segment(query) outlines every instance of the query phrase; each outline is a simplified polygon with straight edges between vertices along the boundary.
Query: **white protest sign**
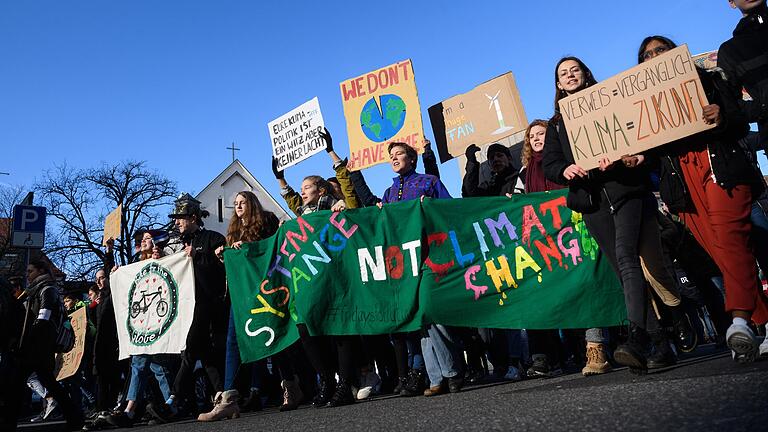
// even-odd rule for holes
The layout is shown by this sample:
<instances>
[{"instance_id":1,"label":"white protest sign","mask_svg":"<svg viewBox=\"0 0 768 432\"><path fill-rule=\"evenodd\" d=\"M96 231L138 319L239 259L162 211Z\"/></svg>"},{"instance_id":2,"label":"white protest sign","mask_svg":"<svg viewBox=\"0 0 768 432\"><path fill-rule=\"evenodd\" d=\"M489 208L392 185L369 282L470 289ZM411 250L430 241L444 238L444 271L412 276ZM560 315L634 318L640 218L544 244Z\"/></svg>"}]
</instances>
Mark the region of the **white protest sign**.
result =
<instances>
[{"instance_id":1,"label":"white protest sign","mask_svg":"<svg viewBox=\"0 0 768 432\"><path fill-rule=\"evenodd\" d=\"M309 101L272 121L268 125L272 146L273 156L278 160L278 169L283 169L297 164L326 148L325 142L318 134L323 131L324 123L317 96Z\"/></svg>"},{"instance_id":2,"label":"white protest sign","mask_svg":"<svg viewBox=\"0 0 768 432\"><path fill-rule=\"evenodd\" d=\"M612 161L656 147L714 127L703 122L703 108L708 102L695 66L687 47L683 45L558 101L568 134L575 163L583 169L592 169L598 167L598 161L606 156Z\"/></svg>"}]
</instances>

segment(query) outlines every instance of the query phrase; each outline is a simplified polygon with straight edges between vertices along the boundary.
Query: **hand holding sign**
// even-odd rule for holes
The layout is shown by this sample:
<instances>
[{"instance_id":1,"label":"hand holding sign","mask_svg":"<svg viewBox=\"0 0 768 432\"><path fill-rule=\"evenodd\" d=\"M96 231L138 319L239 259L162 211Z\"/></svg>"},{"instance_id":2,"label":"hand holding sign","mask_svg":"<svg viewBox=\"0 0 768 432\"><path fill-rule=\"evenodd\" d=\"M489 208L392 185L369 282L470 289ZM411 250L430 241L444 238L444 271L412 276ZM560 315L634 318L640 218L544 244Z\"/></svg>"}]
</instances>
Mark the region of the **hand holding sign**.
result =
<instances>
[{"instance_id":1,"label":"hand holding sign","mask_svg":"<svg viewBox=\"0 0 768 432\"><path fill-rule=\"evenodd\" d=\"M321 139L325 142L326 146L326 152L330 153L330 152L334 151L333 144L332 136L331 135L327 128L323 127L323 131L319 132L319 135Z\"/></svg>"},{"instance_id":2,"label":"hand holding sign","mask_svg":"<svg viewBox=\"0 0 768 432\"><path fill-rule=\"evenodd\" d=\"M283 170L278 168L278 161L274 156L272 159L272 171L274 175L277 180L283 180L284 178L284 174Z\"/></svg>"},{"instance_id":3,"label":"hand holding sign","mask_svg":"<svg viewBox=\"0 0 768 432\"><path fill-rule=\"evenodd\" d=\"M566 179L570 181L576 177L587 177L587 172L576 164L572 164L564 170L563 175Z\"/></svg>"},{"instance_id":4,"label":"hand holding sign","mask_svg":"<svg viewBox=\"0 0 768 432\"><path fill-rule=\"evenodd\" d=\"M703 107L703 119L705 123L719 125L721 121L720 108L717 104L711 104Z\"/></svg>"}]
</instances>

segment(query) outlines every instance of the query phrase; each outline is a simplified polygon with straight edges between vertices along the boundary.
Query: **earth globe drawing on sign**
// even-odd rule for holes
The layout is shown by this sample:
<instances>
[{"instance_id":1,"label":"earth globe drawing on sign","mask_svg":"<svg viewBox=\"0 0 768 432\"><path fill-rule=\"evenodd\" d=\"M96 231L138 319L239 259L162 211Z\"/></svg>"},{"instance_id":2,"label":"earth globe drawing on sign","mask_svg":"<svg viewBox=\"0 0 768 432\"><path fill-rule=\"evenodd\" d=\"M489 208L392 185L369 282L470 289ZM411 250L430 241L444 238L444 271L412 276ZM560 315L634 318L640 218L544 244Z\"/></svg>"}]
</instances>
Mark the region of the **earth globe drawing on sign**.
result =
<instances>
[{"instance_id":1,"label":"earth globe drawing on sign","mask_svg":"<svg viewBox=\"0 0 768 432\"><path fill-rule=\"evenodd\" d=\"M360 117L361 127L366 137L374 142L383 142L388 140L395 136L402 128L404 124L406 116L406 104L399 96L392 94L380 95L381 110L375 96L366 102L362 109Z\"/></svg>"}]
</instances>

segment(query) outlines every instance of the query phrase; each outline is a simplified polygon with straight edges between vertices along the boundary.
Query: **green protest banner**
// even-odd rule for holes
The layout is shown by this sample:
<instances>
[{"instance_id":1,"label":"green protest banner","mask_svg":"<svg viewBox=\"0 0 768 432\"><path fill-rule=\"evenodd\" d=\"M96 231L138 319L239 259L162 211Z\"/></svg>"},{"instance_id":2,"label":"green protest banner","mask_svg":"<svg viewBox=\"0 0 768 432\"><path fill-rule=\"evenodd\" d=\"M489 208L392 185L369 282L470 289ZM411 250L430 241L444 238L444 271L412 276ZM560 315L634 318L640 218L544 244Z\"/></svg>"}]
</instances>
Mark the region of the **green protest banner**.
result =
<instances>
[{"instance_id":1,"label":"green protest banner","mask_svg":"<svg viewBox=\"0 0 768 432\"><path fill-rule=\"evenodd\" d=\"M621 286L578 215L565 206L565 190L512 197L408 201L384 206L349 210L343 213L319 212L285 223L275 236L261 242L246 244L239 250L225 250L225 261L242 361L253 361L276 353L298 340L297 323L306 325L310 334L345 335L369 335L418 330L425 323L484 328L585 328L620 325L626 314Z\"/></svg>"}]
</instances>

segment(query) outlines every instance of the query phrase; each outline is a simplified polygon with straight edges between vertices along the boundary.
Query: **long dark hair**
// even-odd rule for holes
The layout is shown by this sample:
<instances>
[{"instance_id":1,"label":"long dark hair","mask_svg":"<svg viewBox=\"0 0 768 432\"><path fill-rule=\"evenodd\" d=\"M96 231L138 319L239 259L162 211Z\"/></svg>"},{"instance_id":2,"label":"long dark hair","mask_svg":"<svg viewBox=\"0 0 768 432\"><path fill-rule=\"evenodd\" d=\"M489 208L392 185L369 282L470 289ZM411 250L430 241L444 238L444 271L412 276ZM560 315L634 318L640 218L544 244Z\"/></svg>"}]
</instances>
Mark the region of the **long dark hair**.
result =
<instances>
[{"instance_id":1,"label":"long dark hair","mask_svg":"<svg viewBox=\"0 0 768 432\"><path fill-rule=\"evenodd\" d=\"M670 39L664 36L657 35L653 35L645 38L641 43L638 52L638 64L643 63L644 59L643 57L646 50L647 45L651 42L655 40L664 44L668 46L669 49L673 49L678 46Z\"/></svg>"},{"instance_id":2,"label":"long dark hair","mask_svg":"<svg viewBox=\"0 0 768 432\"><path fill-rule=\"evenodd\" d=\"M554 82L555 86L554 109L554 113L555 113L550 121L556 124L561 119L561 115L558 104L559 100L569 95L565 90L558 88L558 70L560 65L566 61L571 60L577 62L582 71L585 80L583 89L598 83L590 70L583 61L576 57L572 56L567 56L560 59L557 63L554 69Z\"/></svg>"},{"instance_id":3,"label":"long dark hair","mask_svg":"<svg viewBox=\"0 0 768 432\"><path fill-rule=\"evenodd\" d=\"M227 244L231 246L234 243L238 241L251 242L263 239L268 231L273 228L268 226L271 219L270 212L264 210L257 196L251 191L241 191L235 196L242 196L246 201L245 210L242 219L233 213L226 235Z\"/></svg>"}]
</instances>

